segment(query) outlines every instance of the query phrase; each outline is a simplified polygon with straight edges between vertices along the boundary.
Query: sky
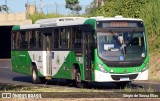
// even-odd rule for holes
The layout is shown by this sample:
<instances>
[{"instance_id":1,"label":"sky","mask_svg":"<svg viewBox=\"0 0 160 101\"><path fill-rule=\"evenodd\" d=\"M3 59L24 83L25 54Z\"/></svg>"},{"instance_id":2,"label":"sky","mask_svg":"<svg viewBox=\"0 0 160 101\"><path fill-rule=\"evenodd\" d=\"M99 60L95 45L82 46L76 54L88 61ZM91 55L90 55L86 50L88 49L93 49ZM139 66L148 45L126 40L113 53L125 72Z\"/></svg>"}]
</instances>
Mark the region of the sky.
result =
<instances>
[{"instance_id":1,"label":"sky","mask_svg":"<svg viewBox=\"0 0 160 101\"><path fill-rule=\"evenodd\" d=\"M25 3L27 3L27 1L31 4L32 4L36 3L38 11L39 9L40 11L41 4L40 0L4 0L0 0L0 5L4 5L5 3L5 1L7 1L7 4L9 8L9 12L14 13L24 12L26 8L25 7ZM49 13L56 12L56 11L61 14L65 14L63 13L67 14L72 12L68 9L67 11L65 8L65 0L42 0L43 10L45 13ZM85 9L93 0L79 0L80 4L81 6L82 4L82 11L79 13L84 13ZM55 6L56 5L58 6Z\"/></svg>"}]
</instances>

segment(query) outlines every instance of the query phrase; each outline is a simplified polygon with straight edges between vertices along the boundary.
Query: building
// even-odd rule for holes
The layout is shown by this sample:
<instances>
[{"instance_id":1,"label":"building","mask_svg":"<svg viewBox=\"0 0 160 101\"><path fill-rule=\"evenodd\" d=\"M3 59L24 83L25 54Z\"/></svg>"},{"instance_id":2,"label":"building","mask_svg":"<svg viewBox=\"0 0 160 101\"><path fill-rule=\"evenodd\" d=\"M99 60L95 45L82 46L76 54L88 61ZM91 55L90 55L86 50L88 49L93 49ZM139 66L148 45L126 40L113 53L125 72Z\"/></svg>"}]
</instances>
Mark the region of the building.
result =
<instances>
[{"instance_id":1,"label":"building","mask_svg":"<svg viewBox=\"0 0 160 101\"><path fill-rule=\"evenodd\" d=\"M10 58L11 56L11 30L14 24L15 25L21 25L32 24L32 20L28 19L27 16L26 12L21 12L23 13L0 13L0 36L1 34L0 39L0 59L5 58Z\"/></svg>"},{"instance_id":2,"label":"building","mask_svg":"<svg viewBox=\"0 0 160 101\"><path fill-rule=\"evenodd\" d=\"M26 4L26 10L29 15L32 15L37 12L36 5L34 4Z\"/></svg>"}]
</instances>

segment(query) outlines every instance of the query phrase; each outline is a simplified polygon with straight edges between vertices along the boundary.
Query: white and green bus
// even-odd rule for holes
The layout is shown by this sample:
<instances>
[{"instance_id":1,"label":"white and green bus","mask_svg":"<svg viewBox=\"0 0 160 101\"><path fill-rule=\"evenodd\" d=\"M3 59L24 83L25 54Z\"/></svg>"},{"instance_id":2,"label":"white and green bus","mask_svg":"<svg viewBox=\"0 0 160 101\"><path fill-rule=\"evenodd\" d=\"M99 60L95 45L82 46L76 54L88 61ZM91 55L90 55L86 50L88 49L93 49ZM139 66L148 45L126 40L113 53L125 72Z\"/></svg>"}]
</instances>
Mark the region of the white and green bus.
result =
<instances>
[{"instance_id":1,"label":"white and green bus","mask_svg":"<svg viewBox=\"0 0 160 101\"><path fill-rule=\"evenodd\" d=\"M12 66L12 70L16 72L22 73L28 75L32 75L32 79L33 83L39 83L44 82L53 78L60 78L75 81L77 87L83 87L85 82L113 82L125 85L129 82L136 80L148 80L148 65L149 59L147 41L147 36L143 22L141 19L128 18L124 18L121 16L117 16L109 18L101 17L93 17L89 18L75 17L68 17L56 18L44 19L36 21L36 23L31 25L13 26L12 31L12 50L11 54Z\"/></svg>"}]
</instances>

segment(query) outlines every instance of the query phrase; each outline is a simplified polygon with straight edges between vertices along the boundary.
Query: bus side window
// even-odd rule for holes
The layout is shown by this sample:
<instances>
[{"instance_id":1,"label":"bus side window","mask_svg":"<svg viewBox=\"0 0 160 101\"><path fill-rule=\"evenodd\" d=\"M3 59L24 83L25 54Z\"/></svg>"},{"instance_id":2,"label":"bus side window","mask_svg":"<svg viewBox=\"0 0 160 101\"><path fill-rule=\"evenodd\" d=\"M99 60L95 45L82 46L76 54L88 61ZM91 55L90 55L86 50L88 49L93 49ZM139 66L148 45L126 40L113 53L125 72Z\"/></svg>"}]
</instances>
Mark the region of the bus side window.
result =
<instances>
[{"instance_id":1,"label":"bus side window","mask_svg":"<svg viewBox=\"0 0 160 101\"><path fill-rule=\"evenodd\" d=\"M28 36L27 32L23 32L25 31L21 32L20 33L20 48L23 49L28 49Z\"/></svg>"},{"instance_id":2,"label":"bus side window","mask_svg":"<svg viewBox=\"0 0 160 101\"><path fill-rule=\"evenodd\" d=\"M72 48L75 48L73 49L77 48L81 48L82 32L82 29L79 27L75 27L74 29L73 27L72 38Z\"/></svg>"},{"instance_id":3,"label":"bus side window","mask_svg":"<svg viewBox=\"0 0 160 101\"><path fill-rule=\"evenodd\" d=\"M18 32L13 32L12 35L12 49L19 49L20 47L19 42L20 44L20 40L19 36L20 38L20 33Z\"/></svg>"},{"instance_id":4,"label":"bus side window","mask_svg":"<svg viewBox=\"0 0 160 101\"><path fill-rule=\"evenodd\" d=\"M65 49L69 49L70 47L70 43L69 45L70 41L70 36L71 30L67 28L64 28L60 30L60 39L59 48Z\"/></svg>"},{"instance_id":5,"label":"bus side window","mask_svg":"<svg viewBox=\"0 0 160 101\"><path fill-rule=\"evenodd\" d=\"M12 32L12 49L16 49L16 32Z\"/></svg>"},{"instance_id":6,"label":"bus side window","mask_svg":"<svg viewBox=\"0 0 160 101\"><path fill-rule=\"evenodd\" d=\"M29 34L29 39L30 49L35 49L36 47L35 48L36 44L35 46L36 42L36 37L34 32L30 31Z\"/></svg>"},{"instance_id":7,"label":"bus side window","mask_svg":"<svg viewBox=\"0 0 160 101\"><path fill-rule=\"evenodd\" d=\"M59 48L58 45L59 47L59 43L60 37L59 39L60 34L59 33L59 29L54 29L53 34L53 40L54 44L53 45L54 48Z\"/></svg>"},{"instance_id":8,"label":"bus side window","mask_svg":"<svg viewBox=\"0 0 160 101\"><path fill-rule=\"evenodd\" d=\"M41 49L43 48L43 37L42 33L39 32L38 35L38 48Z\"/></svg>"},{"instance_id":9,"label":"bus side window","mask_svg":"<svg viewBox=\"0 0 160 101\"><path fill-rule=\"evenodd\" d=\"M42 49L43 45L43 36L41 32L37 31L29 31L28 35L29 33L29 47L31 48L28 48L32 50L33 48L33 50L38 49Z\"/></svg>"}]
</instances>

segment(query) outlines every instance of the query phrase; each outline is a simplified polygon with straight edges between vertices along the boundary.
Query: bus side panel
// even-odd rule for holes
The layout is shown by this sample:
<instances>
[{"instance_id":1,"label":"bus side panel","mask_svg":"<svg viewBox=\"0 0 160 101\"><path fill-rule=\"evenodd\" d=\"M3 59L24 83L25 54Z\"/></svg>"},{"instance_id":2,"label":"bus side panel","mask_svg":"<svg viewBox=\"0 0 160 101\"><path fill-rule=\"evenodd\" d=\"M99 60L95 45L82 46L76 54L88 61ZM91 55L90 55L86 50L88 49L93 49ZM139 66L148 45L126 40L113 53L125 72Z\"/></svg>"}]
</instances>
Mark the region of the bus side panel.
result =
<instances>
[{"instance_id":1,"label":"bus side panel","mask_svg":"<svg viewBox=\"0 0 160 101\"><path fill-rule=\"evenodd\" d=\"M29 75L30 75L30 71L31 61L30 57L27 51L12 51L11 55L12 61L12 71L13 71L24 74Z\"/></svg>"},{"instance_id":2,"label":"bus side panel","mask_svg":"<svg viewBox=\"0 0 160 101\"><path fill-rule=\"evenodd\" d=\"M29 55L31 62L35 63L38 71L38 76L40 77L44 77L45 72L44 68L46 68L46 58L43 57L47 55L43 55L47 52L45 51L29 51Z\"/></svg>"},{"instance_id":3,"label":"bus side panel","mask_svg":"<svg viewBox=\"0 0 160 101\"><path fill-rule=\"evenodd\" d=\"M83 62L84 64L83 59L83 55L81 56L76 56L76 55L75 51L71 51L71 59L70 57L71 61L71 65L72 63L71 67L73 67L73 64L77 64L79 67L81 75L82 80L85 80L84 73L84 71ZM72 68L70 69L72 70ZM73 71L71 71L71 72L72 72Z\"/></svg>"},{"instance_id":4,"label":"bus side panel","mask_svg":"<svg viewBox=\"0 0 160 101\"><path fill-rule=\"evenodd\" d=\"M75 52L73 51L68 52L70 51L62 51L64 52L60 51L53 51L52 54L52 63L53 71L52 71L54 79L55 78L59 78L72 79L72 72L73 64L75 63L79 65L79 68L82 74L81 77L82 75L82 80L84 80L83 66L82 64L83 60L82 59L84 58L80 57L76 57ZM54 58L53 56L54 53Z\"/></svg>"},{"instance_id":5,"label":"bus side panel","mask_svg":"<svg viewBox=\"0 0 160 101\"><path fill-rule=\"evenodd\" d=\"M52 51L52 74L53 78L70 78L70 68L69 70L70 67L70 63L69 65L70 61L70 52L68 51Z\"/></svg>"}]
</instances>

